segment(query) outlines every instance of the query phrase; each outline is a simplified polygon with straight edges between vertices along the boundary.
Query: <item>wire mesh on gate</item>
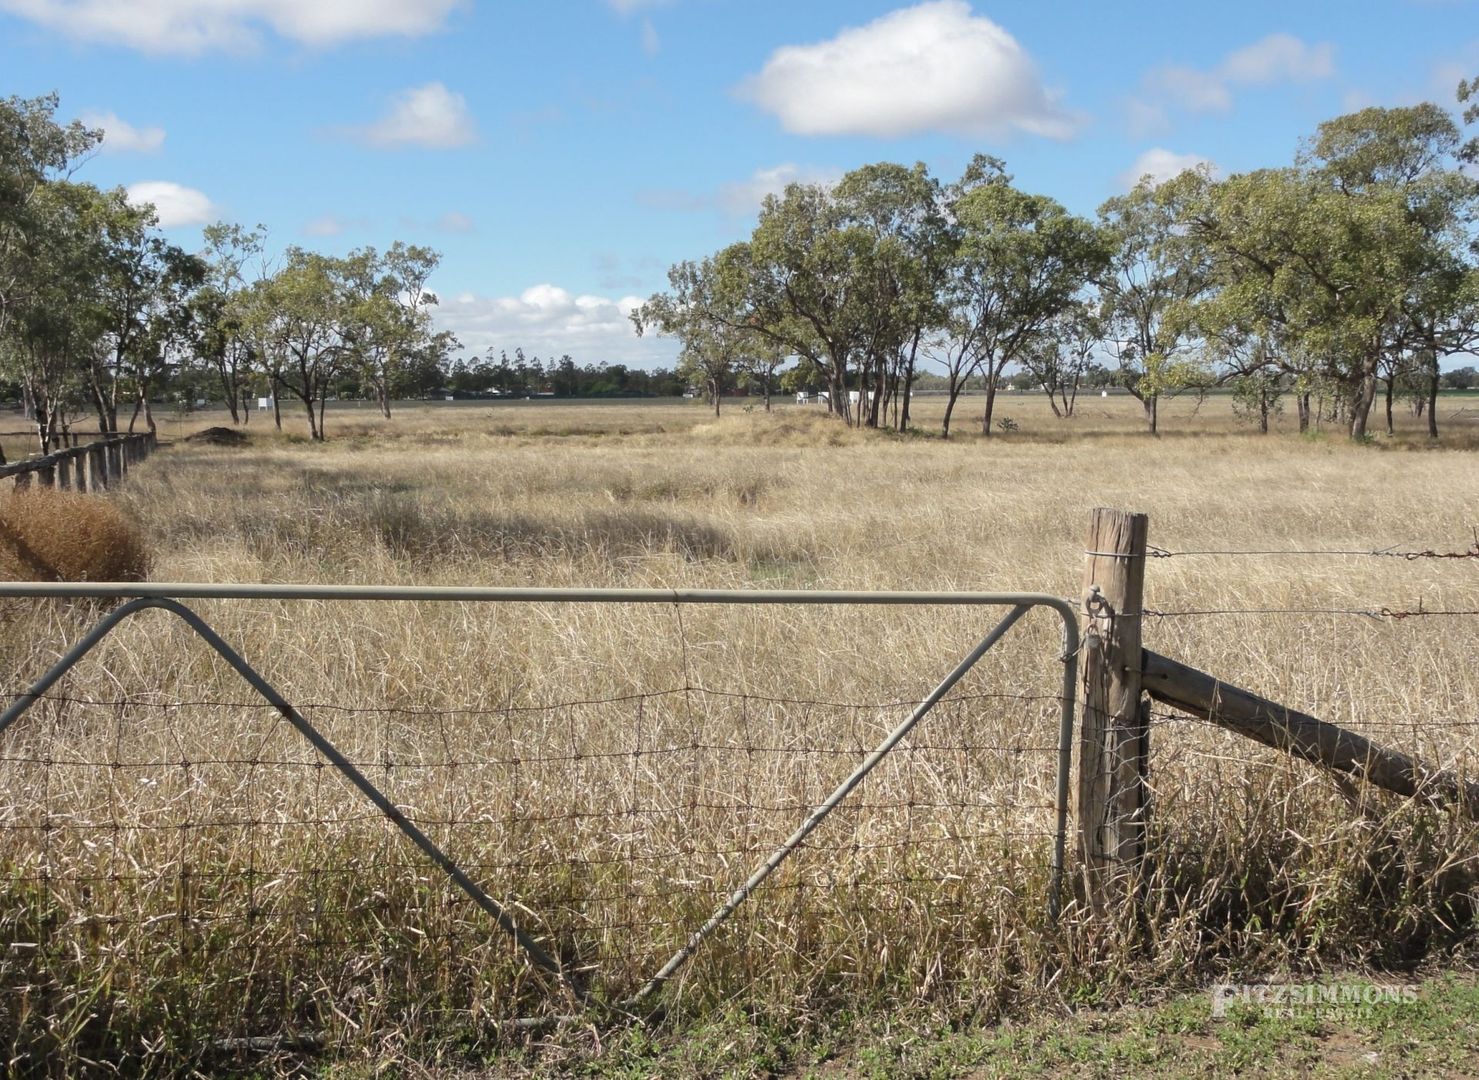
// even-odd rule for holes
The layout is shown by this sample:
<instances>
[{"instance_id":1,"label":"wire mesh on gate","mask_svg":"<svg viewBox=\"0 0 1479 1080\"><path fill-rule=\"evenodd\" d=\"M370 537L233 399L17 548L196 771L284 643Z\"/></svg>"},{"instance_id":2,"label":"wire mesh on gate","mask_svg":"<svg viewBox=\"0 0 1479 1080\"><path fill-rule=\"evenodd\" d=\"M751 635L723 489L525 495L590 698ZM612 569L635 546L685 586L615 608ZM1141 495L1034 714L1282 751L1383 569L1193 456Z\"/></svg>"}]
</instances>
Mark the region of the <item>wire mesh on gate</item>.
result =
<instances>
[{"instance_id":1,"label":"wire mesh on gate","mask_svg":"<svg viewBox=\"0 0 1479 1080\"><path fill-rule=\"evenodd\" d=\"M171 696L120 685L103 692L64 679L0 740L0 843L8 872L7 937L15 943L0 969L0 986L26 1016L68 1017L73 990L107 978L130 1008L164 985L194 993L193 1012L223 1037L325 1026L333 1017L442 1007L499 1020L561 1006L469 898L443 877L269 705L242 696ZM377 788L490 894L507 903L584 996L607 1002L626 1000L918 701L851 701L690 683L602 697L418 707L330 701L293 704ZM983 678L955 687L695 959L678 992L702 997L765 984L884 986L917 964L941 964L964 973L994 962L991 924L1004 908L1045 903L1056 831L1059 724L1065 703L1049 661L1043 691L987 688Z\"/></svg>"}]
</instances>

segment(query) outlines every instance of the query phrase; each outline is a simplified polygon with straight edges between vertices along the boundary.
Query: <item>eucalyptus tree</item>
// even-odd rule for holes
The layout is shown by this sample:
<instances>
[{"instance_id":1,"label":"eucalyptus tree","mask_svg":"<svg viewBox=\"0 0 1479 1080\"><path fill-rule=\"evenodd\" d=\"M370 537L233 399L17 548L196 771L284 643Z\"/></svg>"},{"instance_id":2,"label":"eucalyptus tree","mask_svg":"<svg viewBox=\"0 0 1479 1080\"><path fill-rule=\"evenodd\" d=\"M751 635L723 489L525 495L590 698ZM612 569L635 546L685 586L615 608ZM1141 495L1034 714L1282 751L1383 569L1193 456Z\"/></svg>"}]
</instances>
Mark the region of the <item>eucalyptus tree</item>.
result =
<instances>
[{"instance_id":1,"label":"eucalyptus tree","mask_svg":"<svg viewBox=\"0 0 1479 1080\"><path fill-rule=\"evenodd\" d=\"M171 354L189 329L192 293L205 281L205 262L163 239L157 231L157 213L152 205L132 205L120 189L95 195L95 222L99 231L98 268L99 300L105 320L103 334L88 369L88 387L102 431L117 431L119 401L127 395L146 411L150 389L164 377Z\"/></svg>"},{"instance_id":2,"label":"eucalyptus tree","mask_svg":"<svg viewBox=\"0 0 1479 1080\"><path fill-rule=\"evenodd\" d=\"M773 388L776 384L777 371L787 358L782 347L758 334L751 333L746 352L737 363L739 374L752 386L758 383L762 392L765 412L770 412Z\"/></svg>"},{"instance_id":3,"label":"eucalyptus tree","mask_svg":"<svg viewBox=\"0 0 1479 1080\"><path fill-rule=\"evenodd\" d=\"M264 356L264 362L277 388L287 390L304 405L311 440L324 441L324 411L330 387L343 370L348 351L345 330L348 301L344 280L346 272L345 261L292 246L287 252L282 266L276 273L253 286L248 312L249 332Z\"/></svg>"},{"instance_id":4,"label":"eucalyptus tree","mask_svg":"<svg viewBox=\"0 0 1479 1080\"><path fill-rule=\"evenodd\" d=\"M373 391L383 417L391 418L391 399L412 369L429 360L443 360L457 344L452 334L432 331L430 309L437 305L438 298L428 287L428 280L440 262L440 254L432 249L396 241L382 256L373 246L353 251L342 264L345 291L344 332L347 361Z\"/></svg>"},{"instance_id":5,"label":"eucalyptus tree","mask_svg":"<svg viewBox=\"0 0 1479 1080\"><path fill-rule=\"evenodd\" d=\"M1476 250L1470 228L1479 209L1479 187L1462 170L1462 136L1450 113L1433 103L1394 108L1371 107L1324 122L1303 152L1302 161L1349 199L1369 199L1392 191L1401 197L1409 226L1422 246L1405 267L1404 295L1378 364L1385 386L1388 433L1392 427L1392 401L1400 380L1418 378L1426 382L1430 404L1436 402L1441 357L1469 349L1479 341L1479 315L1475 301ZM1430 436L1437 437L1436 411L1428 409Z\"/></svg>"},{"instance_id":6,"label":"eucalyptus tree","mask_svg":"<svg viewBox=\"0 0 1479 1080\"><path fill-rule=\"evenodd\" d=\"M1190 170L1159 185L1145 177L1127 194L1109 199L1098 209L1100 226L1109 245L1110 258L1097 280L1106 345L1118 364L1118 381L1142 404L1149 431L1157 431L1159 398L1164 394L1180 388L1199 377L1186 322L1175 314L1206 291L1210 274L1204 247L1185 243L1181 231L1188 201L1196 200L1210 179L1206 172Z\"/></svg>"},{"instance_id":7,"label":"eucalyptus tree","mask_svg":"<svg viewBox=\"0 0 1479 1080\"><path fill-rule=\"evenodd\" d=\"M1079 389L1094 361L1104 335L1096 297L1086 292L1077 297L1065 308L1047 322L1040 332L1033 336L1018 355L1018 363L1031 377L1034 384L1044 392L1055 417L1066 418L1073 417Z\"/></svg>"},{"instance_id":8,"label":"eucalyptus tree","mask_svg":"<svg viewBox=\"0 0 1479 1080\"><path fill-rule=\"evenodd\" d=\"M849 385L854 364L867 356L873 325L871 306L877 295L860 286L859 270L870 269L876 238L870 228L850 221L826 185L791 184L781 196L767 195L750 242L743 246L743 258L732 260L735 278L743 282L744 327L764 336L788 353L811 361L826 380L829 410L851 421Z\"/></svg>"},{"instance_id":9,"label":"eucalyptus tree","mask_svg":"<svg viewBox=\"0 0 1479 1080\"><path fill-rule=\"evenodd\" d=\"M104 257L98 220L99 192L90 186L55 180L40 187L28 196L26 233L16 242L12 256L25 263L25 287L12 293L5 331L0 337L0 359L7 373L18 382L35 419L39 449L46 454L67 424L67 414L84 400L86 376L107 326L107 314L102 300L99 269Z\"/></svg>"},{"instance_id":10,"label":"eucalyptus tree","mask_svg":"<svg viewBox=\"0 0 1479 1080\"><path fill-rule=\"evenodd\" d=\"M1210 258L1218 290L1197 305L1202 329L1241 333L1260 347L1261 366L1276 365L1296 380L1302 428L1307 425L1309 388L1320 383L1335 388L1352 438L1364 438L1379 384L1385 380L1389 399L1415 362L1426 366L1430 395L1436 393L1438 354L1463 348L1474 339L1473 267L1465 228L1473 213L1474 185L1456 169L1459 135L1450 117L1434 105L1396 109L1369 108L1322 124L1294 167L1241 174L1205 188L1182 216L1186 242Z\"/></svg>"},{"instance_id":11,"label":"eucalyptus tree","mask_svg":"<svg viewBox=\"0 0 1479 1080\"><path fill-rule=\"evenodd\" d=\"M954 321L970 344L968 350L985 382L986 401L982 417L982 433L990 436L997 386L1006 367L1022 358L1054 319L1070 308L1089 280L1103 270L1110 256L1103 236L1093 224L1072 214L1050 197L1023 192L1013 186L1010 177L999 170L954 198L951 209L961 231L948 284L948 306Z\"/></svg>"},{"instance_id":12,"label":"eucalyptus tree","mask_svg":"<svg viewBox=\"0 0 1479 1080\"><path fill-rule=\"evenodd\" d=\"M62 125L54 118L59 101L55 93L34 98L8 97L0 99L0 334L16 304L31 287L30 271L46 274L46 267L36 268L32 258L36 249L28 245L45 222L35 215L35 195L50 181L64 179L101 142L102 132L75 121Z\"/></svg>"},{"instance_id":13,"label":"eucalyptus tree","mask_svg":"<svg viewBox=\"0 0 1479 1080\"><path fill-rule=\"evenodd\" d=\"M748 326L747 291L748 253L746 245L737 244L699 262L687 261L672 266L668 273L670 292L655 294L628 315L639 337L651 330L679 339L681 346L678 371L685 379L703 386L716 416L720 416L722 395L733 386L742 363L749 357L774 352L776 347Z\"/></svg>"},{"instance_id":14,"label":"eucalyptus tree","mask_svg":"<svg viewBox=\"0 0 1479 1080\"><path fill-rule=\"evenodd\" d=\"M843 227L859 227L871 235L872 246L853 268L854 288L866 298L864 344L859 360L861 386L869 390L866 407L860 409L860 421L876 428L893 404L899 430L908 428L909 395L923 337L945 319L939 295L956 241L945 211L943 190L921 162L909 168L891 162L863 166L845 175L833 191Z\"/></svg>"},{"instance_id":15,"label":"eucalyptus tree","mask_svg":"<svg viewBox=\"0 0 1479 1080\"><path fill-rule=\"evenodd\" d=\"M1461 81L1457 89L1457 101L1464 106L1462 120L1467 125L1479 124L1479 75L1472 79ZM1479 162L1479 134L1468 140L1459 150L1460 159L1468 163Z\"/></svg>"},{"instance_id":16,"label":"eucalyptus tree","mask_svg":"<svg viewBox=\"0 0 1479 1080\"><path fill-rule=\"evenodd\" d=\"M206 278L193 299L197 354L218 376L233 424L248 422L251 411L245 408L246 387L257 355L250 338L247 319L250 293L249 266L255 262L258 268L255 280L267 275L263 256L267 231L262 224L250 230L238 224L219 222L204 228Z\"/></svg>"}]
</instances>

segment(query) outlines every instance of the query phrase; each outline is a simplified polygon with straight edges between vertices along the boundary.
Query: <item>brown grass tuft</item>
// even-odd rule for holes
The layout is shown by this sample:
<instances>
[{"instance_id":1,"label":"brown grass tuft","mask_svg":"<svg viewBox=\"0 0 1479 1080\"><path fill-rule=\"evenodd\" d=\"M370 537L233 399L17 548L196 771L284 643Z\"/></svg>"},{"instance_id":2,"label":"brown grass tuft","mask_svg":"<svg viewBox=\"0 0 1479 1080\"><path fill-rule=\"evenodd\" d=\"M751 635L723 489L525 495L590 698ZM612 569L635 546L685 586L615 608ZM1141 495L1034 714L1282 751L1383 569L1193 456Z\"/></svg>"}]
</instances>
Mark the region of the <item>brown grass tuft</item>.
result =
<instances>
[{"instance_id":1,"label":"brown grass tuft","mask_svg":"<svg viewBox=\"0 0 1479 1080\"><path fill-rule=\"evenodd\" d=\"M114 504L97 496L44 489L14 491L0 501L0 580L130 581L146 578L151 561L142 531Z\"/></svg>"},{"instance_id":2,"label":"brown grass tuft","mask_svg":"<svg viewBox=\"0 0 1479 1080\"><path fill-rule=\"evenodd\" d=\"M756 446L838 446L855 444L878 433L849 427L840 419L829 414L821 407L802 409L793 408L770 412L731 412L710 423L695 427L692 434L695 439L711 443Z\"/></svg>"}]
</instances>

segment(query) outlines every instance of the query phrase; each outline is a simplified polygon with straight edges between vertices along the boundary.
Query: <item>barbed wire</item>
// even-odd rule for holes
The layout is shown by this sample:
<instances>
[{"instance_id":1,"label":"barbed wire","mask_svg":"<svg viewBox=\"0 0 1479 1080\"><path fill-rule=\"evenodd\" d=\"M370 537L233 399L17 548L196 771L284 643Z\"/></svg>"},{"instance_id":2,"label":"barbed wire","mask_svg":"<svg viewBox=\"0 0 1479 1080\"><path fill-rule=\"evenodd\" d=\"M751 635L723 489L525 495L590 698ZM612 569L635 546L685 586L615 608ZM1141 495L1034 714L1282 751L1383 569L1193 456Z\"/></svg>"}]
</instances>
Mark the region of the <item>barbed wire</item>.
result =
<instances>
[{"instance_id":1,"label":"barbed wire","mask_svg":"<svg viewBox=\"0 0 1479 1080\"><path fill-rule=\"evenodd\" d=\"M542 703L477 706L440 705L410 706L386 705L353 705L331 702L308 702L294 705L301 711L370 715L439 716L503 716L511 714L553 712L576 708L623 704L679 696L690 693L749 702L848 710L882 710L914 707L920 698L866 702L778 696L692 685L598 697L591 697ZM37 701L112 708L136 705L162 709L214 707L275 712L276 708L267 701L206 698L164 700L149 694L107 698L48 693L37 697ZM950 695L949 703L984 701L1062 702L1062 694L1015 692L969 692ZM0 694L13 699L29 690L12 687L0 687Z\"/></svg>"},{"instance_id":2,"label":"barbed wire","mask_svg":"<svg viewBox=\"0 0 1479 1080\"><path fill-rule=\"evenodd\" d=\"M1400 559L1408 561L1429 560L1462 560L1479 559L1479 529L1476 529L1475 541L1468 549L1441 552L1430 548L1399 550L1401 543L1382 548L1269 549L1197 549L1173 550L1147 544L1146 557L1160 559L1191 557L1363 557ZM1108 553L1085 552L1091 555Z\"/></svg>"},{"instance_id":3,"label":"barbed wire","mask_svg":"<svg viewBox=\"0 0 1479 1080\"><path fill-rule=\"evenodd\" d=\"M1157 619L1222 616L1254 615L1267 616L1313 615L1352 616L1378 621L1386 620L1397 621L1413 618L1452 617L1479 617L1479 609L1427 609L1420 603L1416 609L1403 609L1386 606L1375 608L1294 607L1288 608L1261 607L1253 608L1233 608L1163 609L1145 608L1137 613L1121 613L1116 617L1125 618L1139 616Z\"/></svg>"}]
</instances>

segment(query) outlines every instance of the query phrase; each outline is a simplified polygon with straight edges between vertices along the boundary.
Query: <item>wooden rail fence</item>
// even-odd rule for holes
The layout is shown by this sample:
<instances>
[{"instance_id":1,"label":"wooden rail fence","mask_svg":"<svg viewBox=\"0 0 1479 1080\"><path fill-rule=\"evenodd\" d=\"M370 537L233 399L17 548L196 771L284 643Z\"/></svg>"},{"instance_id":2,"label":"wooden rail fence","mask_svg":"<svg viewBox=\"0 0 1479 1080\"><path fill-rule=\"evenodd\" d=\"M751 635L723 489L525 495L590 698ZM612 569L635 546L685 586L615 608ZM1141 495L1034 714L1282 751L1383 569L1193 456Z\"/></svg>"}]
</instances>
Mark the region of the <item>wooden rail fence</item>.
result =
<instances>
[{"instance_id":1,"label":"wooden rail fence","mask_svg":"<svg viewBox=\"0 0 1479 1080\"><path fill-rule=\"evenodd\" d=\"M1443 806L1464 817L1479 820L1479 782L1427 764L1348 730L1264 698L1180 662L1141 648L1148 524L1145 514L1098 508L1092 512L1087 541L1083 604L1083 706L1079 745L1078 819L1080 848L1088 897L1097 910L1133 901L1145 855L1151 699L1330 771L1344 783L1359 781L1396 795Z\"/></svg>"},{"instance_id":2,"label":"wooden rail fence","mask_svg":"<svg viewBox=\"0 0 1479 1080\"><path fill-rule=\"evenodd\" d=\"M46 455L0 466L0 479L13 477L16 489L30 488L33 484L43 488L56 488L81 492L106 490L121 482L131 467L147 458L158 446L154 431L143 432L114 435L87 444L60 449Z\"/></svg>"}]
</instances>

